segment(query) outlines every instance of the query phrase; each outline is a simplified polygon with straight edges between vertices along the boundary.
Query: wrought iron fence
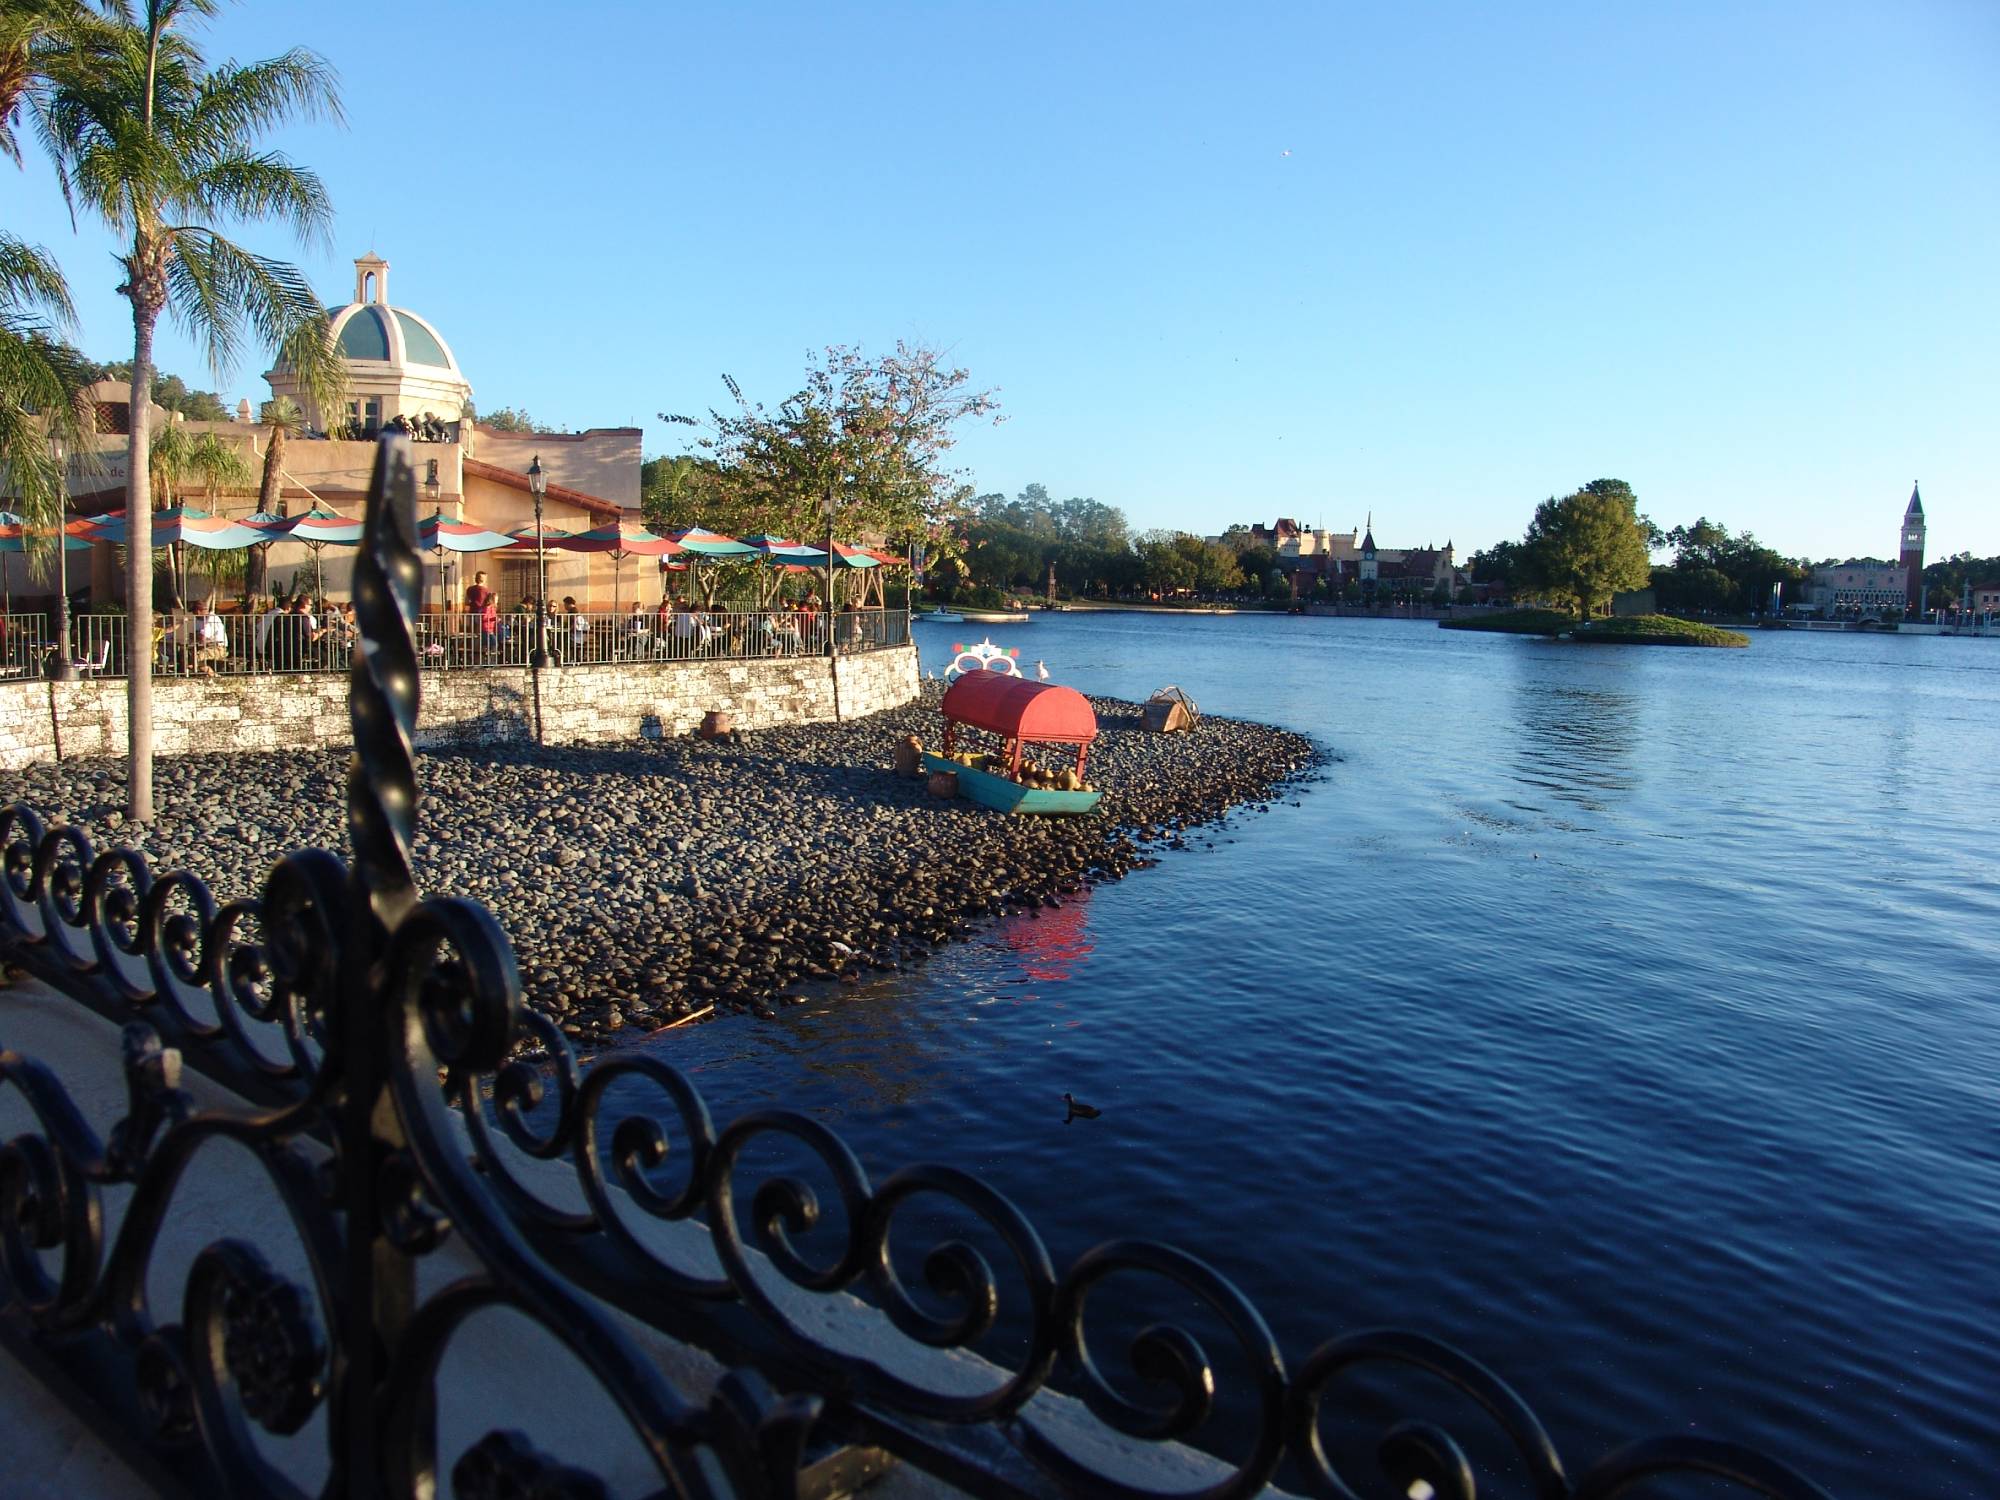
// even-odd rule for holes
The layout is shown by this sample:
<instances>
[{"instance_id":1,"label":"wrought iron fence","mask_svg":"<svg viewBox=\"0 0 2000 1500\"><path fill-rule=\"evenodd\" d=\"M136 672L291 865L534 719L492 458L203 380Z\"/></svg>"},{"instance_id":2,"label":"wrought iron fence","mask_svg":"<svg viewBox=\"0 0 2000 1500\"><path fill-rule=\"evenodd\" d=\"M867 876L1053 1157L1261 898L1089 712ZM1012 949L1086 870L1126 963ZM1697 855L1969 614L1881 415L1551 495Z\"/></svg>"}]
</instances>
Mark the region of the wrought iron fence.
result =
<instances>
[{"instance_id":1,"label":"wrought iron fence","mask_svg":"<svg viewBox=\"0 0 2000 1500\"><path fill-rule=\"evenodd\" d=\"M0 679L38 676L42 672L52 643L47 615L38 613L8 613L0 616Z\"/></svg>"},{"instance_id":2,"label":"wrought iron fence","mask_svg":"<svg viewBox=\"0 0 2000 1500\"><path fill-rule=\"evenodd\" d=\"M128 1112L107 1132L84 1121L55 1072L14 1050L0 1050L0 1086L36 1123L0 1147L0 1335L68 1378L63 1395L196 1493L265 1494L281 1488L259 1434L322 1434L329 1496L463 1495L580 1498L604 1493L587 1468L610 1434L575 1434L564 1461L531 1448L513 1411L480 1415L492 1430L453 1453L439 1452L440 1365L470 1318L507 1307L550 1333L591 1376L670 1494L807 1496L828 1493L874 1463L837 1464L840 1453L891 1454L963 1491L990 1496L1249 1497L1278 1479L1320 1497L1355 1497L1321 1432L1321 1407L1358 1370L1418 1371L1471 1402L1541 1500L1612 1500L1666 1476L1707 1475L1749 1494L1804 1500L1824 1493L1779 1463L1728 1443L1683 1436L1639 1441L1572 1478L1536 1416L1501 1378L1453 1348L1414 1333L1378 1330L1335 1337L1292 1366L1256 1308L1201 1258L1144 1238L1100 1244L1060 1271L1033 1224L1006 1198L956 1167L908 1166L878 1182L824 1123L793 1111L761 1109L718 1130L694 1082L652 1051L619 1052L583 1069L554 1024L524 1008L509 940L480 904L417 893L412 876L419 648L413 474L402 441L389 439L379 453L355 587L364 640L349 666L357 752L348 783L353 861L311 850L278 861L257 898L220 905L192 874L155 875L133 849L98 851L78 828L50 829L21 805L0 811L0 952L124 1028ZM237 1236L215 1238L175 1283L152 1259L188 1159L216 1140L245 1147L297 1232L308 1270L291 1277ZM1398 1495L1472 1500L1470 1447L1435 1421L1413 1417L1383 1430L1374 1455ZM1143 1394L1121 1393L1086 1332L1139 1283L1167 1292L1184 1313L1130 1335L1124 1351ZM677 1388L634 1335L644 1327L708 1350L733 1370L704 1405ZM196 1111L175 1082L181 1056L252 1101L240 1112ZM1020 1312L1020 1348L1006 1365L972 1361L1004 1298ZM1186 1307L1220 1330L1239 1375L1226 1390ZM894 1350L835 1336L836 1314L868 1309ZM832 1196L759 1154L774 1141L803 1152ZM1230 1453L1197 1456L1225 1404L1243 1413ZM478 1269L449 1281L417 1274L450 1247ZM1180 1456L1170 1472L1133 1466L1153 1451ZM938 1240L930 1226L941 1212L971 1227Z\"/></svg>"},{"instance_id":3,"label":"wrought iron fence","mask_svg":"<svg viewBox=\"0 0 2000 1500\"><path fill-rule=\"evenodd\" d=\"M905 611L857 610L830 616L775 607L768 610L645 610L633 613L569 612L546 617L546 655L553 666L603 665L632 662L826 655L829 642L842 654L909 645L909 617ZM152 661L155 674L166 677L348 671L359 631L353 616L334 608L323 614L275 611L259 616L200 611L160 611L155 617ZM524 611L501 615L489 629L476 614L421 613L413 625L419 666L433 670L528 666L533 660L537 620ZM80 676L124 677L128 670L127 620L124 615L80 614L71 619L72 656ZM15 615L0 642L0 677L38 675L52 645L45 616Z\"/></svg>"}]
</instances>

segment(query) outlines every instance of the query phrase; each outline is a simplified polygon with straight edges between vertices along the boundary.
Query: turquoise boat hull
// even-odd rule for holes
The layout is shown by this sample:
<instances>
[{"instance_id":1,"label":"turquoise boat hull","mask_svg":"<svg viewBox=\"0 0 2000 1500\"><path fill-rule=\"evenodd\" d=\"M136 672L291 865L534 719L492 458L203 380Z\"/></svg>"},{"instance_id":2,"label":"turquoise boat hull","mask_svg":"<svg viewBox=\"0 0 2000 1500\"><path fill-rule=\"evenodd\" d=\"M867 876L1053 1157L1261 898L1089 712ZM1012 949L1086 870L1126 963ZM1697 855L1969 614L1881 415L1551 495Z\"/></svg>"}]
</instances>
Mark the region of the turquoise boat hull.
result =
<instances>
[{"instance_id":1,"label":"turquoise boat hull","mask_svg":"<svg viewBox=\"0 0 2000 1500\"><path fill-rule=\"evenodd\" d=\"M1091 812L1103 797L1102 791L1066 791L1031 788L992 773L964 766L937 755L926 753L922 760L929 771L948 771L956 774L961 794L980 805L1008 814L1075 815Z\"/></svg>"}]
</instances>

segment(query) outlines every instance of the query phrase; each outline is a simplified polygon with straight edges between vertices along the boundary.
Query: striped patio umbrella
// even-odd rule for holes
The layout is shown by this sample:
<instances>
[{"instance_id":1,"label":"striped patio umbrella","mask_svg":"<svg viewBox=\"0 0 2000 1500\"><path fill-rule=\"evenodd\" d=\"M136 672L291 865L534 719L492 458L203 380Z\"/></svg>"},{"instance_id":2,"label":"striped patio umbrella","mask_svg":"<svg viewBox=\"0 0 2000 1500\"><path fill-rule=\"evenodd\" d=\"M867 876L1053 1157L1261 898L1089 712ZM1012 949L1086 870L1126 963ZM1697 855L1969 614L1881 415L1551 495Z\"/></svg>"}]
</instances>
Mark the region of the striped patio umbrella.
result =
<instances>
[{"instance_id":1,"label":"striped patio umbrella","mask_svg":"<svg viewBox=\"0 0 2000 1500\"><path fill-rule=\"evenodd\" d=\"M863 570L882 566L887 559L868 550L835 542L833 548L835 567L846 570ZM807 548L799 561L816 568L827 567L827 556L825 548Z\"/></svg>"},{"instance_id":2,"label":"striped patio umbrella","mask_svg":"<svg viewBox=\"0 0 2000 1500\"><path fill-rule=\"evenodd\" d=\"M747 558L757 555L757 549L748 543L699 527L690 527L667 533L665 537L696 558Z\"/></svg>"},{"instance_id":3,"label":"striped patio umbrella","mask_svg":"<svg viewBox=\"0 0 2000 1500\"><path fill-rule=\"evenodd\" d=\"M666 533L667 538L681 546L682 553L680 562L669 562L663 557L660 564L662 572L693 566L705 561L748 561L758 557L757 549L747 543L701 527L689 527Z\"/></svg>"},{"instance_id":4,"label":"striped patio umbrella","mask_svg":"<svg viewBox=\"0 0 2000 1500\"><path fill-rule=\"evenodd\" d=\"M236 550L259 544L266 539L262 532L241 522L211 515L194 507L177 506L151 513L151 547L161 549L178 544L214 551ZM124 546L128 535L128 519L125 512L120 511L89 519L93 540Z\"/></svg>"},{"instance_id":5,"label":"striped patio umbrella","mask_svg":"<svg viewBox=\"0 0 2000 1500\"><path fill-rule=\"evenodd\" d=\"M621 575L623 558L629 555L665 558L687 550L678 542L640 527L619 522L565 536L554 544L561 550L589 553L608 553L614 561L614 613L621 603Z\"/></svg>"},{"instance_id":6,"label":"striped patio umbrella","mask_svg":"<svg viewBox=\"0 0 2000 1500\"><path fill-rule=\"evenodd\" d=\"M804 543L769 534L758 534L740 539L744 545L750 547L767 560L776 560L791 562L818 555L814 548Z\"/></svg>"},{"instance_id":7,"label":"striped patio umbrella","mask_svg":"<svg viewBox=\"0 0 2000 1500\"><path fill-rule=\"evenodd\" d=\"M265 534L266 544L289 539L309 546L313 554L317 598L324 599L324 586L322 552L326 545L359 546L363 533L363 522L324 507L316 506L295 516L273 516L261 512L245 520L245 524L254 526Z\"/></svg>"},{"instance_id":8,"label":"striped patio umbrella","mask_svg":"<svg viewBox=\"0 0 2000 1500\"><path fill-rule=\"evenodd\" d=\"M441 511L435 511L432 516L421 521L418 528L418 544L421 549L467 553L483 552L513 545L517 539L512 535L496 532L469 522L450 520L443 517Z\"/></svg>"},{"instance_id":9,"label":"striped patio umbrella","mask_svg":"<svg viewBox=\"0 0 2000 1500\"><path fill-rule=\"evenodd\" d=\"M21 554L26 552L29 530L17 514L0 511L0 554ZM94 536L89 521L73 520L66 523L63 547L66 552L88 551L93 544ZM11 615L11 572L0 566L0 583L4 583L4 592L0 592L0 613Z\"/></svg>"},{"instance_id":10,"label":"striped patio umbrella","mask_svg":"<svg viewBox=\"0 0 2000 1500\"><path fill-rule=\"evenodd\" d=\"M17 519L9 522L0 522L0 553L18 554L27 551L27 538L31 529ZM88 550L97 538L89 522L84 520L72 520L67 523L64 550L71 552Z\"/></svg>"},{"instance_id":11,"label":"striped patio umbrella","mask_svg":"<svg viewBox=\"0 0 2000 1500\"><path fill-rule=\"evenodd\" d=\"M441 593L444 587L444 553L479 553L513 546L517 539L512 535L496 532L472 523L445 519L440 509L419 523L417 543L420 549L435 551L438 555L438 570Z\"/></svg>"},{"instance_id":12,"label":"striped patio umbrella","mask_svg":"<svg viewBox=\"0 0 2000 1500\"><path fill-rule=\"evenodd\" d=\"M739 539L746 545L752 547L763 561L772 568L771 594L774 601L782 590L781 574L810 571L810 560L821 555L806 544L766 532ZM763 597L760 586L760 603Z\"/></svg>"}]
</instances>

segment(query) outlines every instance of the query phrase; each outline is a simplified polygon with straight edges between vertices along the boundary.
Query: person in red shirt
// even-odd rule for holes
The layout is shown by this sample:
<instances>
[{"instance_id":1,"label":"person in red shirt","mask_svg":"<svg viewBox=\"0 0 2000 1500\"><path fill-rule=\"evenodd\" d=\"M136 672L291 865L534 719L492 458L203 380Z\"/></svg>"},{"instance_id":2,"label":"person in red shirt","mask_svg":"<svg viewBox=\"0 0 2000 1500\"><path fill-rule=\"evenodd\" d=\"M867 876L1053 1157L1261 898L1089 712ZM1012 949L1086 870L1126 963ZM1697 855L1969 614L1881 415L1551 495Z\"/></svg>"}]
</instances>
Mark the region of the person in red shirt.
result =
<instances>
[{"instance_id":1,"label":"person in red shirt","mask_svg":"<svg viewBox=\"0 0 2000 1500\"><path fill-rule=\"evenodd\" d=\"M483 571L478 571L465 594L465 608L468 613L476 615L483 614L489 604L495 602L496 596L487 584L487 574Z\"/></svg>"}]
</instances>

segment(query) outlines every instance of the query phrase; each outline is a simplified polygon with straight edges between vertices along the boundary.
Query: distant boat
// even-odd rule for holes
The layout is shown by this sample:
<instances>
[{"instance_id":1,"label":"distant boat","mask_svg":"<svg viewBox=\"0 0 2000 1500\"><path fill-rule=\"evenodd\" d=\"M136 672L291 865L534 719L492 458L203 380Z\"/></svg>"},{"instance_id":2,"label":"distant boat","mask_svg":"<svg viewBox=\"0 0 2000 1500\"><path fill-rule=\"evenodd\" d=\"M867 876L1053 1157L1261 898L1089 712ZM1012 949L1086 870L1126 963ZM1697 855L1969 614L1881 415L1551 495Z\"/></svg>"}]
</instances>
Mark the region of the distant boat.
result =
<instances>
[{"instance_id":1,"label":"distant boat","mask_svg":"<svg viewBox=\"0 0 2000 1500\"><path fill-rule=\"evenodd\" d=\"M1031 617L1026 611L991 611L969 610L964 612L958 617L967 622L986 624L1028 623Z\"/></svg>"},{"instance_id":2,"label":"distant boat","mask_svg":"<svg viewBox=\"0 0 2000 1500\"><path fill-rule=\"evenodd\" d=\"M912 617L914 621L937 623L963 623L965 617L959 614L944 610L917 611Z\"/></svg>"}]
</instances>

